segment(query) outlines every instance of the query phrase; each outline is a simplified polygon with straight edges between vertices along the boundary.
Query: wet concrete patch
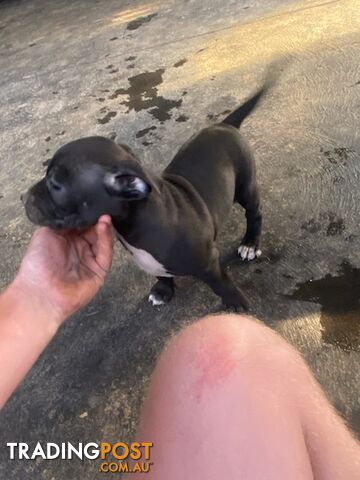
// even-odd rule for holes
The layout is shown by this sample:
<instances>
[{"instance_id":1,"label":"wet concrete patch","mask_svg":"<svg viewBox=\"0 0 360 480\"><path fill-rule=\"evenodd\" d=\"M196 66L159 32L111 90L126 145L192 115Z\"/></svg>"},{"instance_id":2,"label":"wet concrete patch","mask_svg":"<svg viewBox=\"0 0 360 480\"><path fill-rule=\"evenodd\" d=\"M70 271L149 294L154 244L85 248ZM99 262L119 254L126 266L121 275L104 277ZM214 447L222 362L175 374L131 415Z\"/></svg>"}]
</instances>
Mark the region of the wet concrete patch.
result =
<instances>
[{"instance_id":1,"label":"wet concrete patch","mask_svg":"<svg viewBox=\"0 0 360 480\"><path fill-rule=\"evenodd\" d=\"M151 126L144 129L140 130L136 133L136 138L140 138L144 136L148 133L153 130L156 130L156 126Z\"/></svg>"},{"instance_id":2,"label":"wet concrete patch","mask_svg":"<svg viewBox=\"0 0 360 480\"><path fill-rule=\"evenodd\" d=\"M322 338L325 343L335 345L341 347L344 351L356 350L360 350L360 269L355 268L348 262L344 260L342 263L338 274L334 276L327 274L324 278L317 280L310 280L303 283L299 284L293 294L288 297L293 299L317 303L321 305L321 315L320 320L322 328Z\"/></svg>"},{"instance_id":3,"label":"wet concrete patch","mask_svg":"<svg viewBox=\"0 0 360 480\"><path fill-rule=\"evenodd\" d=\"M355 152L351 148L345 147L337 147L331 150L325 150L322 148L320 148L320 152L329 160L329 162L335 165L346 165L346 161L348 160L350 154Z\"/></svg>"},{"instance_id":4,"label":"wet concrete patch","mask_svg":"<svg viewBox=\"0 0 360 480\"><path fill-rule=\"evenodd\" d=\"M332 149L326 150L321 146L320 151L325 158L329 161L322 166L325 172L332 174L340 169L345 169L351 156L352 153L353 155L356 151L351 148L347 147L337 147ZM336 180L332 183L342 183L342 179L341 175L336 175Z\"/></svg>"},{"instance_id":5,"label":"wet concrete patch","mask_svg":"<svg viewBox=\"0 0 360 480\"><path fill-rule=\"evenodd\" d=\"M339 218L335 220L333 220L331 221L328 226L326 234L329 236L341 235L344 231L345 229L345 225L343 219Z\"/></svg>"},{"instance_id":6,"label":"wet concrete patch","mask_svg":"<svg viewBox=\"0 0 360 480\"><path fill-rule=\"evenodd\" d=\"M162 96L158 96L158 91L157 86L163 82L162 74L166 71L162 68L152 72L144 72L129 78L128 80L130 84L129 88L126 89L122 88L116 90L113 94L109 96L109 99L114 99L121 95L128 95L128 100L121 102L122 105L126 105L129 113L133 109L137 112L143 110L147 110L153 117L162 122L171 118L171 114L170 113L172 109L180 107L182 103L182 99L177 100L167 99Z\"/></svg>"},{"instance_id":7,"label":"wet concrete patch","mask_svg":"<svg viewBox=\"0 0 360 480\"><path fill-rule=\"evenodd\" d=\"M117 112L113 111L109 111L104 117L97 119L97 122L100 124L104 124L108 123L111 119L117 115Z\"/></svg>"},{"instance_id":8,"label":"wet concrete patch","mask_svg":"<svg viewBox=\"0 0 360 480\"><path fill-rule=\"evenodd\" d=\"M188 61L186 60L188 59L184 58L180 60L173 65L173 67L177 68L182 66L183 65Z\"/></svg>"},{"instance_id":9,"label":"wet concrete patch","mask_svg":"<svg viewBox=\"0 0 360 480\"><path fill-rule=\"evenodd\" d=\"M312 218L304 222L301 226L302 229L310 233L314 234L320 232L324 227L326 230L326 236L334 236L343 234L345 230L345 224L344 220L333 212L326 212L321 214L319 218Z\"/></svg>"},{"instance_id":10,"label":"wet concrete patch","mask_svg":"<svg viewBox=\"0 0 360 480\"><path fill-rule=\"evenodd\" d=\"M179 115L181 116L177 117L175 121L178 122L185 122L189 120L189 117L188 117L184 115Z\"/></svg>"},{"instance_id":11,"label":"wet concrete patch","mask_svg":"<svg viewBox=\"0 0 360 480\"><path fill-rule=\"evenodd\" d=\"M311 218L311 219L303 223L301 226L302 229L310 233L316 233L320 231L322 227L321 228L321 224L318 221L313 218Z\"/></svg>"},{"instance_id":12,"label":"wet concrete patch","mask_svg":"<svg viewBox=\"0 0 360 480\"><path fill-rule=\"evenodd\" d=\"M157 16L157 13L154 13L143 17L141 17L128 23L126 29L129 30L135 30L142 26L143 24L148 23L155 17Z\"/></svg>"}]
</instances>

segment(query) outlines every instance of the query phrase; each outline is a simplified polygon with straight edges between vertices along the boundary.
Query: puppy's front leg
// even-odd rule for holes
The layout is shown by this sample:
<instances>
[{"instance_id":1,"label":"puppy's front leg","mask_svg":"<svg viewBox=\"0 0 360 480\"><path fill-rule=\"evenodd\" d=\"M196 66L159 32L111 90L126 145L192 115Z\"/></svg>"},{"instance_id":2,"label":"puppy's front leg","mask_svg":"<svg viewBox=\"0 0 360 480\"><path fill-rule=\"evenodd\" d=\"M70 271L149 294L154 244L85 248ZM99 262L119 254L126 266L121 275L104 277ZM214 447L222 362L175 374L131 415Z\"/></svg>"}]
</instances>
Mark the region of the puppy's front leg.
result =
<instances>
[{"instance_id":1,"label":"puppy's front leg","mask_svg":"<svg viewBox=\"0 0 360 480\"><path fill-rule=\"evenodd\" d=\"M232 281L223 267L220 263L218 253L211 262L206 270L197 276L208 285L214 292L216 294L221 297L223 304L228 307L232 307L236 310L242 307L245 311L249 311L249 304L246 297L239 289L235 287Z\"/></svg>"},{"instance_id":2,"label":"puppy's front leg","mask_svg":"<svg viewBox=\"0 0 360 480\"><path fill-rule=\"evenodd\" d=\"M169 302L172 298L174 294L175 286L174 277L157 277L158 281L153 286L151 290L148 298L150 303L154 306L162 305Z\"/></svg>"}]
</instances>

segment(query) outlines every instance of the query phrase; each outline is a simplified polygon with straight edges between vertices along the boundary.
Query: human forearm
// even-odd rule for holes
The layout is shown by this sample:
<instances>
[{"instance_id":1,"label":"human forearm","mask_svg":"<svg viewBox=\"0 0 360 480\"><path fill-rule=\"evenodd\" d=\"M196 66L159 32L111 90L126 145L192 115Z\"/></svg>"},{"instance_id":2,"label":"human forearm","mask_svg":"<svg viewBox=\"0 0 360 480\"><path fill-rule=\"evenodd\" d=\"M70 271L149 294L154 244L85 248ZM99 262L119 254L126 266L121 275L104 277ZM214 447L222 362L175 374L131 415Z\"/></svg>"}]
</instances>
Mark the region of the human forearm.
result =
<instances>
[{"instance_id":1,"label":"human forearm","mask_svg":"<svg viewBox=\"0 0 360 480\"><path fill-rule=\"evenodd\" d=\"M4 404L54 336L62 320L60 312L56 311L46 299L46 292L41 299L36 291L30 289L20 281L16 279L0 296L0 409Z\"/></svg>"}]
</instances>

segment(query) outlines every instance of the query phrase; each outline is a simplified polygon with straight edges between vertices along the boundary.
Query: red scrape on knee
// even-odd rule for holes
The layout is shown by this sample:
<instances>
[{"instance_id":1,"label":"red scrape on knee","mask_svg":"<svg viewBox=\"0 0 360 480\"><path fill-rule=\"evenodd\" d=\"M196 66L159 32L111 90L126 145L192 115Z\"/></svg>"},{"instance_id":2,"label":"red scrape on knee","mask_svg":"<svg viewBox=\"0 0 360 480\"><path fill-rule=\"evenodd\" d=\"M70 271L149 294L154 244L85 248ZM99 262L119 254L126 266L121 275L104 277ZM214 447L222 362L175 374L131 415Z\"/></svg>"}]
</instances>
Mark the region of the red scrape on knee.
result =
<instances>
[{"instance_id":1,"label":"red scrape on knee","mask_svg":"<svg viewBox=\"0 0 360 480\"><path fill-rule=\"evenodd\" d=\"M197 374L194 383L194 394L196 399L200 400L204 393L222 384L230 375L236 366L236 360L231 350L230 340L228 336L219 335L219 337L209 339L208 337L206 340L206 344L200 347L195 356L194 364Z\"/></svg>"}]
</instances>

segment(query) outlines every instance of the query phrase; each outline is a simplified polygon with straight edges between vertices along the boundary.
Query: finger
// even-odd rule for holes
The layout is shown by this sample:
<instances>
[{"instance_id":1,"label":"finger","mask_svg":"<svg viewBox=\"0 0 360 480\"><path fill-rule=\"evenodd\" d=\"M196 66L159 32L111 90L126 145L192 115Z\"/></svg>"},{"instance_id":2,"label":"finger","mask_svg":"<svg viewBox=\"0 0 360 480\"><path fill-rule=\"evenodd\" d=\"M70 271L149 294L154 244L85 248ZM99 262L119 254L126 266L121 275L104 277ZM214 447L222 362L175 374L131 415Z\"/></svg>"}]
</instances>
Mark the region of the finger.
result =
<instances>
[{"instance_id":1,"label":"finger","mask_svg":"<svg viewBox=\"0 0 360 480\"><path fill-rule=\"evenodd\" d=\"M112 222L111 217L108 215L104 215L100 216L100 217L98 221L98 223L104 223L110 226L111 226Z\"/></svg>"},{"instance_id":2,"label":"finger","mask_svg":"<svg viewBox=\"0 0 360 480\"><path fill-rule=\"evenodd\" d=\"M114 238L111 223L101 221L96 225L96 229L98 237L94 250L96 255L96 260L99 265L107 272L110 268L112 260L113 248L113 242Z\"/></svg>"},{"instance_id":3,"label":"finger","mask_svg":"<svg viewBox=\"0 0 360 480\"><path fill-rule=\"evenodd\" d=\"M98 234L96 227L99 223L110 226L112 225L111 218L109 215L102 215L98 220L98 222L87 230L81 232L81 236L87 240L92 246L96 251L96 246L97 242Z\"/></svg>"}]
</instances>

